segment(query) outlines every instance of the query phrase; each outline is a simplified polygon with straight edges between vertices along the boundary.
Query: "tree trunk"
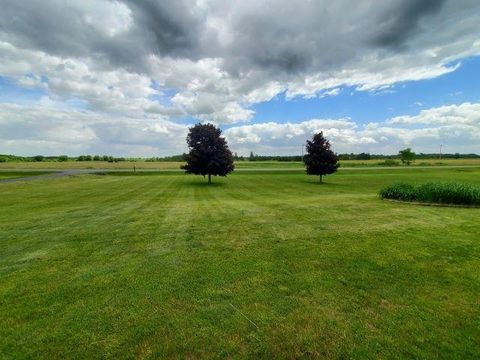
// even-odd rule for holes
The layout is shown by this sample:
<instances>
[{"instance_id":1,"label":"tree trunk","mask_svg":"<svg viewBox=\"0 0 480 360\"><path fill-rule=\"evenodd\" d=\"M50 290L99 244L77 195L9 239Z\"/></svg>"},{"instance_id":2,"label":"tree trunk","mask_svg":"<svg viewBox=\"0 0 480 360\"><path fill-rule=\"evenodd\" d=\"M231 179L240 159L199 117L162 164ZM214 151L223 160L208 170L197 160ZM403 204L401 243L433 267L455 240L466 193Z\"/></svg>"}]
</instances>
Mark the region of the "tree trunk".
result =
<instances>
[{"instance_id":1,"label":"tree trunk","mask_svg":"<svg viewBox=\"0 0 480 360\"><path fill-rule=\"evenodd\" d=\"M322 175L320 175L320 183L322 183Z\"/></svg>"},{"instance_id":2,"label":"tree trunk","mask_svg":"<svg viewBox=\"0 0 480 360\"><path fill-rule=\"evenodd\" d=\"M211 184L211 174L208 174L208 183Z\"/></svg>"}]
</instances>

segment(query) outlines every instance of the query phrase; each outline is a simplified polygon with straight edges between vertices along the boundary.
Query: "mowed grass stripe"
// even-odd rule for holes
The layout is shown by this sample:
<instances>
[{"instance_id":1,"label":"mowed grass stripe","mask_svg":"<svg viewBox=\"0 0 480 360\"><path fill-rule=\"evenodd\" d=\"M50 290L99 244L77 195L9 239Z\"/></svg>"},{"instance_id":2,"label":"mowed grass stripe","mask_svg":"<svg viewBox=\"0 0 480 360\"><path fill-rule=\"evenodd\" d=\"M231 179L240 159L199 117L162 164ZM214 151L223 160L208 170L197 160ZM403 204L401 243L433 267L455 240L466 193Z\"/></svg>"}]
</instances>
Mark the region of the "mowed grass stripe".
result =
<instances>
[{"instance_id":1,"label":"mowed grass stripe","mask_svg":"<svg viewBox=\"0 0 480 360\"><path fill-rule=\"evenodd\" d=\"M215 178L211 187L200 177L180 175L84 176L32 183L2 185L1 207L9 210L0 214L0 267L1 271L0 294L0 354L17 358L40 356L46 358L119 358L194 357L214 358L385 357L474 357L479 351L479 333L480 255L478 209L434 209L385 203L377 197L378 188L400 178L413 182L441 178L477 183L480 171L430 170L419 169L395 175L390 171L371 172L369 176L346 172L327 177L325 186L302 174L233 174L225 179Z\"/></svg>"}]
</instances>

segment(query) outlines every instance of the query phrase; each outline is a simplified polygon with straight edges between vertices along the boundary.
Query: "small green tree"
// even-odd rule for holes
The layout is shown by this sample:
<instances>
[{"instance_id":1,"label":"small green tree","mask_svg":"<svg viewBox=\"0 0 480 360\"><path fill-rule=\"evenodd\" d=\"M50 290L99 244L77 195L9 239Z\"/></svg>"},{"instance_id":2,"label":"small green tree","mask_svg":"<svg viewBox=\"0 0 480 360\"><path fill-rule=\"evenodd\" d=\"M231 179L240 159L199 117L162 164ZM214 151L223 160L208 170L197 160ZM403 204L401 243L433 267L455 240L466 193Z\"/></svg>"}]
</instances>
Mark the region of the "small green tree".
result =
<instances>
[{"instance_id":1,"label":"small green tree","mask_svg":"<svg viewBox=\"0 0 480 360\"><path fill-rule=\"evenodd\" d=\"M399 155L401 160L403 164L410 165L415 159L415 154L416 153L412 152L411 148L407 148L400 151L399 150Z\"/></svg>"},{"instance_id":2,"label":"small green tree","mask_svg":"<svg viewBox=\"0 0 480 360\"><path fill-rule=\"evenodd\" d=\"M314 135L311 141L307 139L306 150L306 154L303 160L305 164L307 174L312 175L319 175L320 179L320 183L322 183L322 176L336 172L339 166L337 156L331 149L330 143L323 135L323 131Z\"/></svg>"}]
</instances>

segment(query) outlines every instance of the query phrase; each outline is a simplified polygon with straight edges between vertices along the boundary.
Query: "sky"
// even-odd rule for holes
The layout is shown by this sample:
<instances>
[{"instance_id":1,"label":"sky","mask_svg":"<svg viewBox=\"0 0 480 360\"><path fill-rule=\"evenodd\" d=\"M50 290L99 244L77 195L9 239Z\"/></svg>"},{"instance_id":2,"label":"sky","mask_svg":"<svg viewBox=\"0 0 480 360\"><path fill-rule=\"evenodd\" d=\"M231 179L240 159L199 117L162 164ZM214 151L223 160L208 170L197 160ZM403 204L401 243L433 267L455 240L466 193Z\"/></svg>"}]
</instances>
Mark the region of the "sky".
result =
<instances>
[{"instance_id":1,"label":"sky","mask_svg":"<svg viewBox=\"0 0 480 360\"><path fill-rule=\"evenodd\" d=\"M480 153L480 1L476 0L316 0L254 0L232 1L202 0L0 0L0 153L22 155L56 155L105 154L130 157L165 156L187 152L185 138L190 125L209 122L220 126L232 150L239 154L300 155L302 144L316 132L323 131L337 153L363 152L393 154L409 146L416 152L437 153L441 145L444 153Z\"/></svg>"}]
</instances>

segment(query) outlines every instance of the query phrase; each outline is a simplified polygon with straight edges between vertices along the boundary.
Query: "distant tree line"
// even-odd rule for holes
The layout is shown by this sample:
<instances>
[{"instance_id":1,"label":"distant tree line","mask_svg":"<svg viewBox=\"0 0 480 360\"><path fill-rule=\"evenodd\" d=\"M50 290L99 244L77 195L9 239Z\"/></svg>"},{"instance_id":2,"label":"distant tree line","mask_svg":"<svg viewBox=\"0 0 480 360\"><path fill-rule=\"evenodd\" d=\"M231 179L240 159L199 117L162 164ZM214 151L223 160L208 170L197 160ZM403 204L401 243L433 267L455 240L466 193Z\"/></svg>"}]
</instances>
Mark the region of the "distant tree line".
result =
<instances>
[{"instance_id":1,"label":"distant tree line","mask_svg":"<svg viewBox=\"0 0 480 360\"><path fill-rule=\"evenodd\" d=\"M0 154L0 163L3 162L55 162L78 161L105 161L112 162L129 161L144 160L142 159L129 159L122 157L115 157L107 155L81 155L77 157L71 157L66 155L54 156L45 156L41 155L29 156L24 156L8 155Z\"/></svg>"},{"instance_id":2,"label":"distant tree line","mask_svg":"<svg viewBox=\"0 0 480 360\"><path fill-rule=\"evenodd\" d=\"M251 152L249 156L248 157L238 156L234 156L235 160L239 160L258 161L278 161L285 162L298 161L296 162L302 161L302 156L300 155L286 156L276 156L258 155Z\"/></svg>"},{"instance_id":3,"label":"distant tree line","mask_svg":"<svg viewBox=\"0 0 480 360\"><path fill-rule=\"evenodd\" d=\"M115 157L107 155L91 155L69 156L65 155L55 156L45 156L41 155L31 156L19 156L7 154L0 154L0 163L5 162L29 162L50 161L54 162L75 161L106 161L110 162L133 161L162 162L184 162L186 154L182 154L162 157L136 158ZM251 152L249 156L240 156L234 152L233 157L235 161L269 161L292 162L299 162L303 160L301 155L284 156L268 155L259 155ZM390 159L392 160L399 159L399 154L389 155L362 153L357 154L353 153L345 153L341 154L337 154L338 160L385 160ZM448 154L441 154L441 159L473 159L480 158L480 154L475 154L447 153ZM440 158L438 153L415 153L415 160L430 159Z\"/></svg>"},{"instance_id":4,"label":"distant tree line","mask_svg":"<svg viewBox=\"0 0 480 360\"><path fill-rule=\"evenodd\" d=\"M156 157L146 158L145 161L148 162L180 162L184 161L185 155L186 154L179 154L181 155L177 155L162 157Z\"/></svg>"},{"instance_id":5,"label":"distant tree line","mask_svg":"<svg viewBox=\"0 0 480 360\"><path fill-rule=\"evenodd\" d=\"M89 155L81 155L76 158L72 159L78 161L100 161L117 162L126 161L127 159L123 157L116 157L105 155L93 155L95 156Z\"/></svg>"},{"instance_id":6,"label":"distant tree line","mask_svg":"<svg viewBox=\"0 0 480 360\"><path fill-rule=\"evenodd\" d=\"M398 159L400 154L389 155L377 154L363 153L357 154L352 153L348 154L338 154L339 160L371 160L394 159ZM441 154L441 159L471 159L480 158L480 154L461 154L459 153L445 154ZM439 153L415 153L415 159L435 159L440 157Z\"/></svg>"}]
</instances>

